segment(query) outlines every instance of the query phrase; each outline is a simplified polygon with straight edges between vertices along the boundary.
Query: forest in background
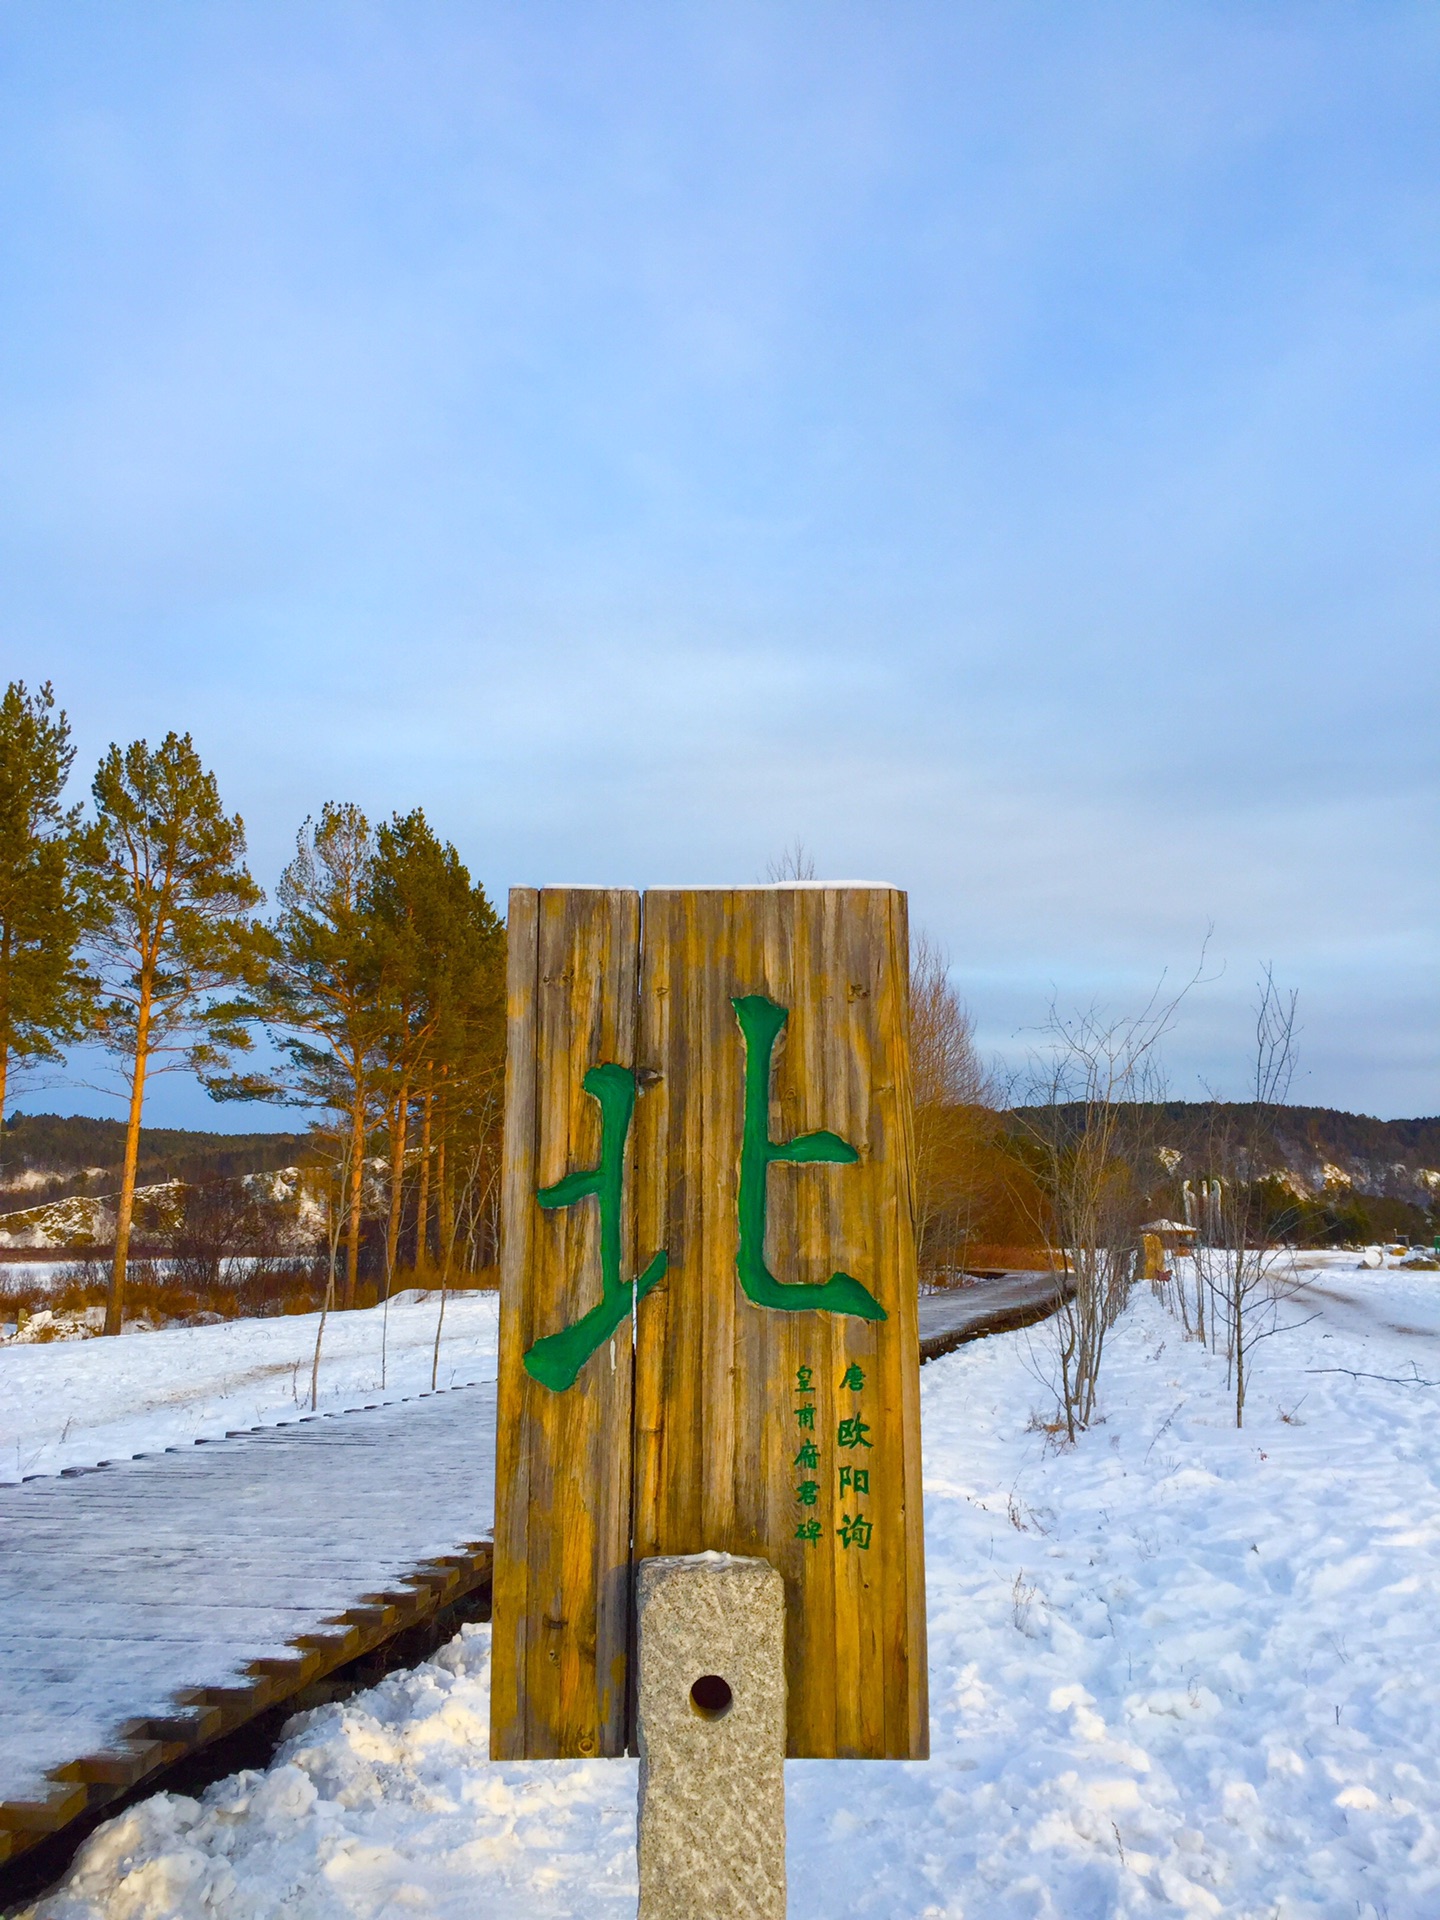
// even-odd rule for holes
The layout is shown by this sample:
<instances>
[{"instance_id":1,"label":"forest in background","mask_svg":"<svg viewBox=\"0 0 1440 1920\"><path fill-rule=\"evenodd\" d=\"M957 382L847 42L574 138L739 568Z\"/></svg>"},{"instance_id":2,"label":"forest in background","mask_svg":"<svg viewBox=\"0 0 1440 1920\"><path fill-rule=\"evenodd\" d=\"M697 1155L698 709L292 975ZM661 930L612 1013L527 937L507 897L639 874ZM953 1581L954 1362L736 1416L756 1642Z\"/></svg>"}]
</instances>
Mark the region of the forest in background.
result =
<instances>
[{"instance_id":1,"label":"forest in background","mask_svg":"<svg viewBox=\"0 0 1440 1920\"><path fill-rule=\"evenodd\" d=\"M11 682L0 702L0 1121L17 1072L62 1061L69 1045L97 1042L110 1056L127 1099L117 1174L102 1196L106 1159L89 1157L104 1135L88 1132L69 1195L58 1195L30 1239L53 1232L87 1248L110 1247L105 1332L121 1331L132 1252L185 1243L231 1249L247 1237L295 1260L309 1250L324 1265L324 1304L348 1307L393 1290L400 1275L472 1273L494 1263L504 1040L505 927L482 889L417 808L374 823L353 802L331 802L302 823L270 908L247 866L244 821L228 809L188 734L109 748L91 781L89 804L66 801L75 748L51 688ZM293 1178L282 1180L273 1139L254 1145L267 1167L238 1170L234 1141L218 1150L229 1166L176 1168L175 1145L152 1135L143 1179L145 1094L159 1072L192 1072L217 1100L274 1101L309 1120ZM255 1066L255 1037L270 1039L272 1064ZM12 1152L17 1128L0 1134Z\"/></svg>"}]
</instances>

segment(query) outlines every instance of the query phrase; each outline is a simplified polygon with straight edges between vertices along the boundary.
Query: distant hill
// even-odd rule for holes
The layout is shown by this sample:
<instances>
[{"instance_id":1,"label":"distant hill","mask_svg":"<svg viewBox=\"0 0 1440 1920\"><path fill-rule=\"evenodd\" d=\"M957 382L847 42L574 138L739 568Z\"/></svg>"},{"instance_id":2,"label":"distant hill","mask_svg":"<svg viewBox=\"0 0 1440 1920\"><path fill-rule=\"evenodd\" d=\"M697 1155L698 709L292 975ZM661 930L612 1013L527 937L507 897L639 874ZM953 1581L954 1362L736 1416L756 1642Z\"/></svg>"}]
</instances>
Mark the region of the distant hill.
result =
<instances>
[{"instance_id":1,"label":"distant hill","mask_svg":"<svg viewBox=\"0 0 1440 1920\"><path fill-rule=\"evenodd\" d=\"M1289 1174L1299 1190L1315 1194L1346 1185L1366 1194L1414 1199L1440 1195L1440 1117L1386 1120L1324 1108L1287 1106L1276 1109L1257 1135L1257 1174ZM1242 1138L1251 1132L1253 1108L1242 1103L1174 1102L1135 1105L1122 1110L1124 1128L1147 1135L1180 1159L1173 1163L1176 1178L1208 1173L1210 1142L1227 1131ZM1016 1118L1038 1124L1043 1114L1041 1109L1015 1109ZM1082 1111L1078 1106L1062 1106L1058 1113L1072 1120Z\"/></svg>"},{"instance_id":2,"label":"distant hill","mask_svg":"<svg viewBox=\"0 0 1440 1920\"><path fill-rule=\"evenodd\" d=\"M1273 1110L1255 1134L1252 1178L1271 1180L1301 1239L1355 1241L1399 1235L1427 1238L1440 1229L1440 1117L1387 1120L1316 1107L1288 1106ZM1224 1135L1247 1141L1252 1132L1254 1108L1241 1103L1177 1102L1132 1105L1122 1109L1121 1128L1144 1146L1138 1157L1155 1159L1157 1200L1165 1211L1179 1211L1181 1183L1217 1172L1215 1142ZM1042 1109L1016 1109L1014 1119L1039 1128L1047 1117ZM1061 1107L1060 1116L1073 1122L1080 1116L1080 1107Z\"/></svg>"},{"instance_id":3,"label":"distant hill","mask_svg":"<svg viewBox=\"0 0 1440 1920\"><path fill-rule=\"evenodd\" d=\"M13 1114L0 1129L0 1212L79 1194L107 1192L118 1182L124 1148L125 1124L113 1119ZM295 1163L309 1142L304 1133L229 1134L180 1129L146 1128L141 1133L138 1181L143 1186L178 1180L191 1183L276 1170Z\"/></svg>"},{"instance_id":4,"label":"distant hill","mask_svg":"<svg viewBox=\"0 0 1440 1920\"><path fill-rule=\"evenodd\" d=\"M1326 1108L1291 1106L1280 1109L1258 1134L1255 1177L1271 1177L1305 1206L1304 1235L1315 1238L1364 1239L1403 1233L1414 1237L1440 1231L1440 1116L1386 1121ZM117 1187L125 1129L119 1120L49 1115L14 1115L0 1129L0 1214L72 1197L111 1193ZM238 1134L159 1128L142 1131L138 1182L149 1187L275 1172L309 1158L310 1137L302 1132ZM1213 1172L1211 1142L1226 1129L1243 1136L1250 1132L1252 1110L1240 1103L1174 1102L1125 1108L1121 1122L1154 1158L1158 1207L1178 1210L1181 1183ZM1046 1118L1039 1109L1016 1109L1012 1121L1037 1126ZM1061 1108L1061 1117L1077 1118L1079 1108Z\"/></svg>"},{"instance_id":5,"label":"distant hill","mask_svg":"<svg viewBox=\"0 0 1440 1920\"><path fill-rule=\"evenodd\" d=\"M1440 1198L1440 1117L1385 1120L1325 1108L1288 1106L1261 1131L1259 1173L1287 1174L1299 1191L1314 1195L1348 1186L1360 1193L1423 1202ZM125 1125L114 1119L17 1114L0 1129L0 1206L23 1204L24 1194L58 1195L68 1182L78 1191L96 1189L120 1170ZM302 1132L238 1134L147 1127L142 1133L138 1179L147 1185L174 1179L190 1182L279 1170L303 1156L310 1137ZM1181 1157L1172 1165L1176 1179L1208 1173L1207 1142L1224 1128L1248 1132L1250 1109L1240 1103L1174 1102L1128 1108L1127 1124ZM1015 1109L1016 1120L1038 1121L1039 1109ZM1062 1116L1076 1117L1079 1108L1061 1108Z\"/></svg>"}]
</instances>

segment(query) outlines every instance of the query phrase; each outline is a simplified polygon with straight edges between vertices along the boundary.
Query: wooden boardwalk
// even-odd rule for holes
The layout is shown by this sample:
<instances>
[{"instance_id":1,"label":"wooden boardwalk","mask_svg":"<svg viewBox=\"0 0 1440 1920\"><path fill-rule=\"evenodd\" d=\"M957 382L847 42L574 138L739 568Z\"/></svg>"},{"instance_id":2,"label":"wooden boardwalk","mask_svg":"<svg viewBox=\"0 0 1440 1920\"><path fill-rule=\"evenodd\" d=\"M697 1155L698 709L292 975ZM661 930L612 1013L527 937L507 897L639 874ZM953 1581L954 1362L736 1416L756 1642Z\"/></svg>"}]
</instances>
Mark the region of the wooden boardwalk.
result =
<instances>
[{"instance_id":1,"label":"wooden boardwalk","mask_svg":"<svg viewBox=\"0 0 1440 1920\"><path fill-rule=\"evenodd\" d=\"M106 1804L190 1751L236 1727L489 1581L494 1497L495 1387L484 1383L346 1413L312 1416L0 1489L0 1864ZM922 1360L984 1335L1043 1318L1055 1308L1055 1275L1024 1273L920 1300Z\"/></svg>"},{"instance_id":2,"label":"wooden boardwalk","mask_svg":"<svg viewBox=\"0 0 1440 1920\"><path fill-rule=\"evenodd\" d=\"M972 1340L1031 1325L1050 1317L1074 1288L1068 1276L1052 1272L1017 1272L962 1288L923 1296L918 1304L921 1364Z\"/></svg>"},{"instance_id":3,"label":"wooden boardwalk","mask_svg":"<svg viewBox=\"0 0 1440 1920\"><path fill-rule=\"evenodd\" d=\"M0 1490L0 1862L13 1856L184 1755L489 1580L494 1478L494 1386L484 1383L348 1413L315 1416Z\"/></svg>"}]
</instances>

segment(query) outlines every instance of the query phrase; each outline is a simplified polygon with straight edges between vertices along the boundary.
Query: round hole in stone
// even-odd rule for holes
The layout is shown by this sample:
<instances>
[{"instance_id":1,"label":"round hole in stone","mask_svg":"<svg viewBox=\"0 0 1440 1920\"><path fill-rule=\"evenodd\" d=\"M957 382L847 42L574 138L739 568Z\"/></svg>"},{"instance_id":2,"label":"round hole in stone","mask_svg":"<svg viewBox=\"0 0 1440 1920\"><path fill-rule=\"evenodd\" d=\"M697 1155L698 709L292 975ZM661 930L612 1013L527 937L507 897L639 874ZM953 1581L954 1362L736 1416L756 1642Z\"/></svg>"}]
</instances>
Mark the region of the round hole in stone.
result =
<instances>
[{"instance_id":1,"label":"round hole in stone","mask_svg":"<svg viewBox=\"0 0 1440 1920\"><path fill-rule=\"evenodd\" d=\"M691 1705L696 1714L707 1720L718 1720L728 1713L733 1703L733 1694L730 1685L722 1676L707 1673L696 1680L690 1690Z\"/></svg>"}]
</instances>

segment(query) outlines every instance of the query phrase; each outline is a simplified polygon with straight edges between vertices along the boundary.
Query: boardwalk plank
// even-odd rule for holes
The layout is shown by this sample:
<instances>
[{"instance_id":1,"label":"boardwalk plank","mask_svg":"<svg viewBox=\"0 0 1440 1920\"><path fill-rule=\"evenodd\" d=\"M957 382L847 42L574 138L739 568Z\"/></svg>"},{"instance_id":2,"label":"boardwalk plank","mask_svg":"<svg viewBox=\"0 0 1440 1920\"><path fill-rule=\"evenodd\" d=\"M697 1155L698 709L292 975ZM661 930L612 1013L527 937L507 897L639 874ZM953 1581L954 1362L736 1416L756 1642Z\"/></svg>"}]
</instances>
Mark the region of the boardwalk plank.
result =
<instances>
[{"instance_id":1,"label":"boardwalk plank","mask_svg":"<svg viewBox=\"0 0 1440 1920\"><path fill-rule=\"evenodd\" d=\"M486 1383L387 1406L301 1422L75 1474L0 1488L0 1858L22 1848L166 1758L152 1722L187 1744L212 1734L439 1603L475 1576L493 1528L494 1386Z\"/></svg>"}]
</instances>

